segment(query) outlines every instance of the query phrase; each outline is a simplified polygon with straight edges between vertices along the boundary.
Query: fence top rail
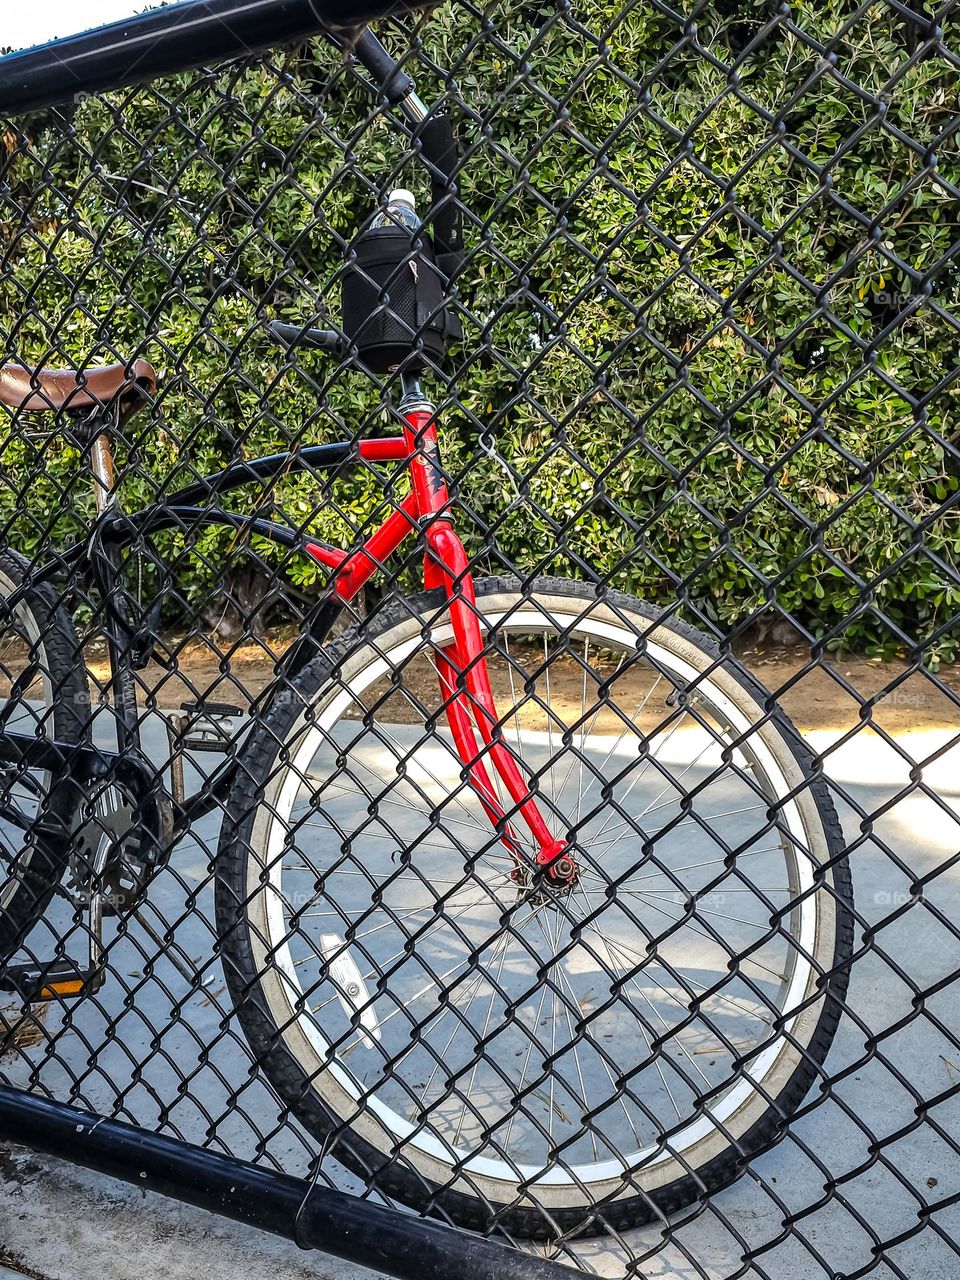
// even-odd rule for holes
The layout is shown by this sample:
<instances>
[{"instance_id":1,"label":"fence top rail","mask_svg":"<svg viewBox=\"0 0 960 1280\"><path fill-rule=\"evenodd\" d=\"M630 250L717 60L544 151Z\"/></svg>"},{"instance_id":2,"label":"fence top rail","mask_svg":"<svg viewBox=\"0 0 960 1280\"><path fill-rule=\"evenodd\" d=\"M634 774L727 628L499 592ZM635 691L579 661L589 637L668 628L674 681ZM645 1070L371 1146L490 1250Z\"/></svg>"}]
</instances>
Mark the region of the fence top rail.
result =
<instances>
[{"instance_id":1,"label":"fence top rail","mask_svg":"<svg viewBox=\"0 0 960 1280\"><path fill-rule=\"evenodd\" d=\"M178 4L156 9L72 36L0 57L0 116L10 116L53 106L82 95L91 95L263 51L325 32L348 32L373 18L418 7L418 0L294 0L182 0Z\"/></svg>"}]
</instances>

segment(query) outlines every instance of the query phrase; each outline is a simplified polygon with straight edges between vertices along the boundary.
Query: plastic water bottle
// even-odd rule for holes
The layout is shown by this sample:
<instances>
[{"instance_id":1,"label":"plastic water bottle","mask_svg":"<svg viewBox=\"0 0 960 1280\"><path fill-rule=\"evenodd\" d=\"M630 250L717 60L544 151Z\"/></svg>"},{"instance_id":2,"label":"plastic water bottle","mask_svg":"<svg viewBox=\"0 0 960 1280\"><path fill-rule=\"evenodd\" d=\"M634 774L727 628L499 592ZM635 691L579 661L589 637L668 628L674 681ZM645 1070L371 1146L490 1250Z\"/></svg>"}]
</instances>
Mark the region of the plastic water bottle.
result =
<instances>
[{"instance_id":1,"label":"plastic water bottle","mask_svg":"<svg viewBox=\"0 0 960 1280\"><path fill-rule=\"evenodd\" d=\"M388 226L400 226L412 232L416 231L420 225L420 220L417 214L414 195L406 189L395 189L390 194L386 209L378 213L371 224L372 228Z\"/></svg>"}]
</instances>

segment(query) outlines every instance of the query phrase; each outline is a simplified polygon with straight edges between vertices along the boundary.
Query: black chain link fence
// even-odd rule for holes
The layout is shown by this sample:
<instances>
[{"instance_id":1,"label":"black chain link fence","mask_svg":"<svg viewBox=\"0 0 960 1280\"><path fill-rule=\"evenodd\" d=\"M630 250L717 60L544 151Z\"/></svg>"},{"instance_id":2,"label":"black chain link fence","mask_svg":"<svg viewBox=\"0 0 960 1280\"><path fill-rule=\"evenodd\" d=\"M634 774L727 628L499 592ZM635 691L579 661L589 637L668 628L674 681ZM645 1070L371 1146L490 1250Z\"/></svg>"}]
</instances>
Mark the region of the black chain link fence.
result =
<instances>
[{"instance_id":1,"label":"black chain link fence","mask_svg":"<svg viewBox=\"0 0 960 1280\"><path fill-rule=\"evenodd\" d=\"M435 1216L604 1275L932 1277L955 1274L960 1183L957 735L960 160L955 3L626 5L445 6L377 30L418 93L381 92L361 65L324 41L12 118L0 134L2 736L3 1083L222 1153ZM397 187L411 190L424 223L392 258L371 225ZM371 311L382 356L386 308L407 308L406 351L380 361L344 317L352 302ZM447 311L429 300L431 279L446 281Z\"/></svg>"}]
</instances>

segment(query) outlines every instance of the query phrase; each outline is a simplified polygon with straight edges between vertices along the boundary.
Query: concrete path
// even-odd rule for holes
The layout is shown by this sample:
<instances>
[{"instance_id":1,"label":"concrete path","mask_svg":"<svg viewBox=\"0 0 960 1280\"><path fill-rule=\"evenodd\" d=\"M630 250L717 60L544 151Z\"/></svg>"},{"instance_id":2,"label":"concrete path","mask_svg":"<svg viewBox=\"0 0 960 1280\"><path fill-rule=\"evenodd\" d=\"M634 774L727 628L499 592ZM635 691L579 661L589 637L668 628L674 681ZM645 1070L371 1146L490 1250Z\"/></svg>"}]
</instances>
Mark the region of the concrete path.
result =
<instances>
[{"instance_id":1,"label":"concrete path","mask_svg":"<svg viewBox=\"0 0 960 1280\"><path fill-rule=\"evenodd\" d=\"M248 1280L376 1280L373 1272L318 1254L304 1252L285 1240L59 1161L20 1150L7 1150L0 1158L0 1260L21 1273L44 1280ZM7 1273L0 1265L0 1280L7 1280Z\"/></svg>"},{"instance_id":2,"label":"concrete path","mask_svg":"<svg viewBox=\"0 0 960 1280\"><path fill-rule=\"evenodd\" d=\"M947 865L960 847L960 752L940 730L904 735L895 751L868 730L826 758L852 852L857 908L869 926L893 918L854 967L849 1001L862 1025L846 1020L828 1061L831 1074L859 1063L777 1148L752 1166L759 1180L746 1176L677 1228L666 1246L654 1227L629 1233L620 1247L606 1238L576 1245L576 1259L589 1272L619 1278L632 1256L651 1280L684 1280L734 1273L743 1257L756 1262L739 1273L753 1280L812 1280L869 1268L876 1241L906 1235L891 1255L899 1272L881 1263L870 1273L875 1279L952 1280L960 1269L946 1239L960 1237L959 1206L935 1211L932 1226L911 1235L925 1204L935 1205L960 1193L960 1160L953 1145L960 1131L957 985L947 986L916 1010L911 985L927 989L960 969L960 944L939 919L960 922L960 867L952 866L930 882L922 900L896 916L910 900L908 877ZM157 950L134 928L114 953L114 978L75 1022L76 1035L57 1038L57 1060L44 1061L41 1044L0 1069L11 1083L28 1083L32 1070L56 1097L74 1096L93 1109L121 1107L121 1117L155 1125L164 1106L168 1128L202 1143L212 1123L225 1149L302 1174L315 1144L292 1124L277 1126L277 1104L259 1080L248 1082L248 1058L225 1026L229 1012L220 971L211 957L209 859L216 842L216 821L210 818L183 843L149 897L154 927L176 920L175 942L187 963L206 966L203 991L184 1001L185 982L169 959L144 967ZM362 1272L215 1218L56 1162L13 1151L5 1156L0 1187L0 1257L48 1280L184 1280L257 1277L362 1276ZM920 789L892 803L864 836L858 811L876 814L907 785L912 762L925 762ZM123 1034L109 1040L91 1065L85 1042L101 1046L112 1018L122 1017ZM358 1181L330 1161L326 1170L333 1184L355 1193ZM858 1121L886 1140L871 1161L870 1142ZM887 1064L863 1048L876 1035ZM153 725L149 744L165 755L158 725ZM243 1086L241 1109L230 1107L230 1089ZM63 1015L52 1009L47 1032L58 1033ZM147 1057L150 1068L138 1079L131 1069ZM182 1074L190 1072L189 1094L177 1093ZM815 734L810 745L822 751L831 739ZM944 1099L926 1115L923 1099ZM201 1066L199 1047L213 1046Z\"/></svg>"}]
</instances>

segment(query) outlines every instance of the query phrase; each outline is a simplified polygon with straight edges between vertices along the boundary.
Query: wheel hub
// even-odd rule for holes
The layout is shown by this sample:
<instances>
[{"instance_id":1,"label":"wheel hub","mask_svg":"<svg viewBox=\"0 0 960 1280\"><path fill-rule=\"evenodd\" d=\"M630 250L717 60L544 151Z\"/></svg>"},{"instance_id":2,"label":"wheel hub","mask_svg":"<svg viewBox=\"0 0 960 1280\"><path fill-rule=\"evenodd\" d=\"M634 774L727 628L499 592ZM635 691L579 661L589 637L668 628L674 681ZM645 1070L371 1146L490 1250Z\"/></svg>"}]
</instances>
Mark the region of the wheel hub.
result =
<instances>
[{"instance_id":1,"label":"wheel hub","mask_svg":"<svg viewBox=\"0 0 960 1280\"><path fill-rule=\"evenodd\" d=\"M518 887L520 897L534 905L555 902L570 895L579 880L580 873L578 863L571 853L565 852L544 868L519 863L513 871L512 876Z\"/></svg>"}]
</instances>

